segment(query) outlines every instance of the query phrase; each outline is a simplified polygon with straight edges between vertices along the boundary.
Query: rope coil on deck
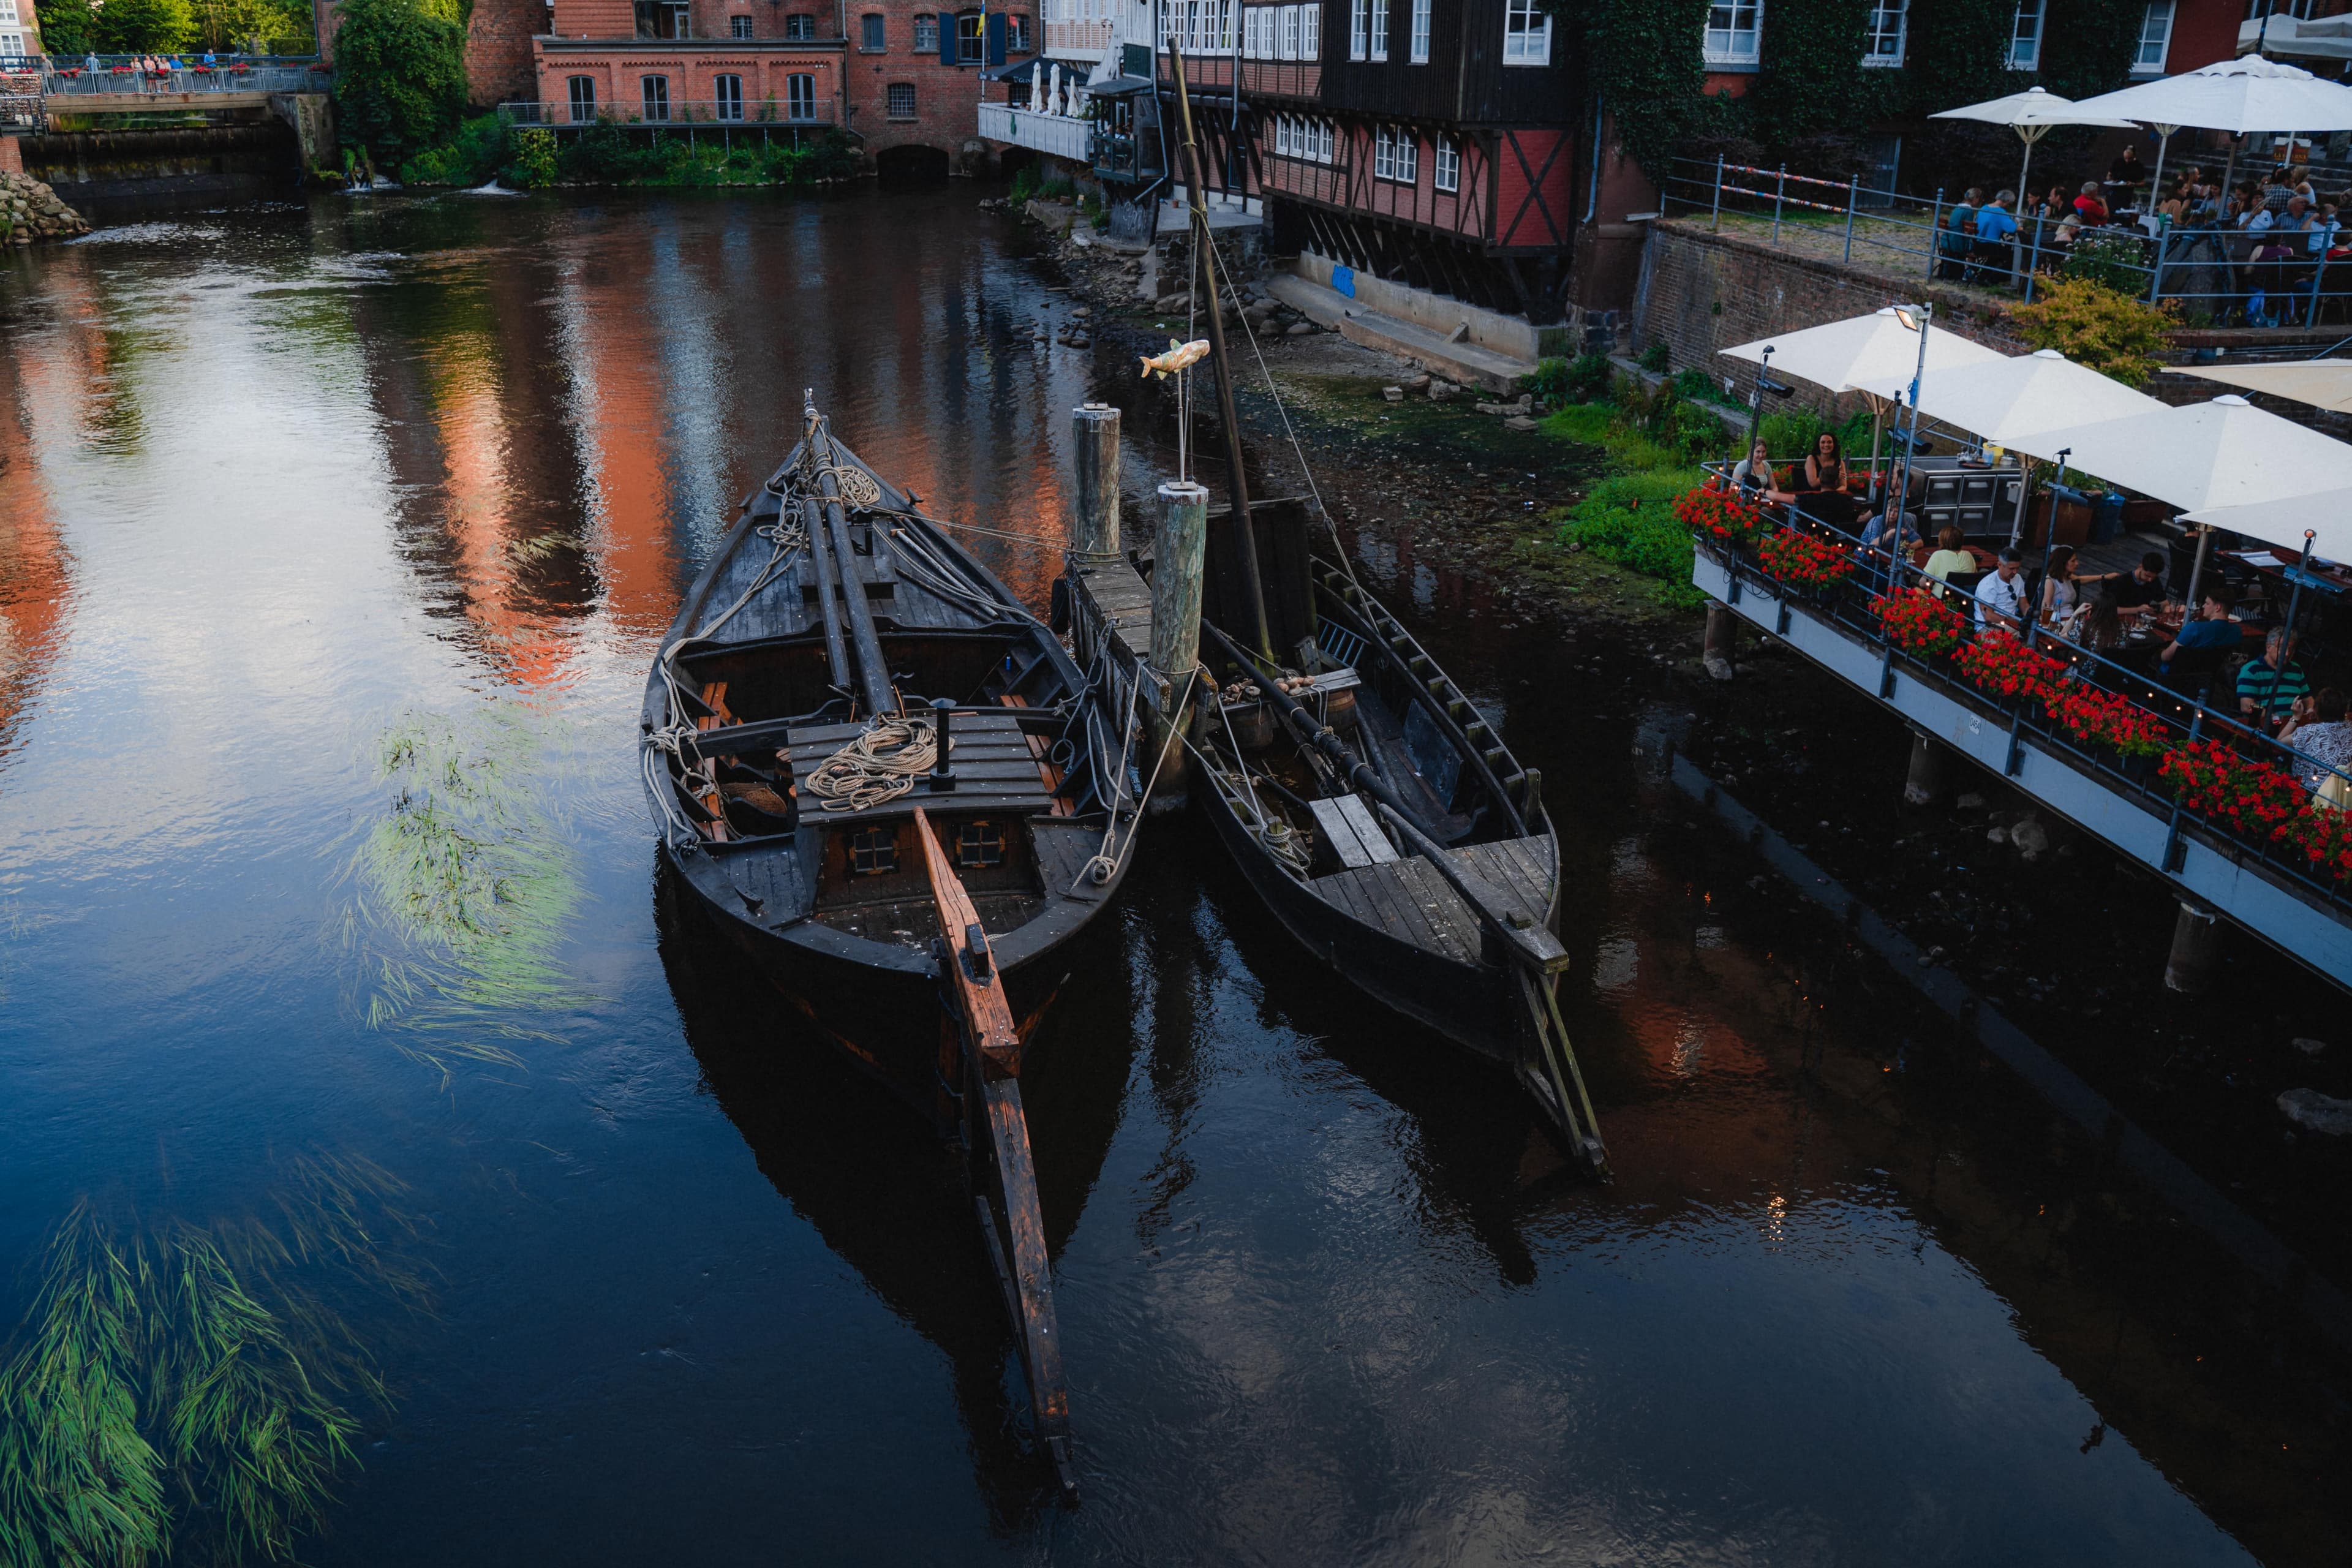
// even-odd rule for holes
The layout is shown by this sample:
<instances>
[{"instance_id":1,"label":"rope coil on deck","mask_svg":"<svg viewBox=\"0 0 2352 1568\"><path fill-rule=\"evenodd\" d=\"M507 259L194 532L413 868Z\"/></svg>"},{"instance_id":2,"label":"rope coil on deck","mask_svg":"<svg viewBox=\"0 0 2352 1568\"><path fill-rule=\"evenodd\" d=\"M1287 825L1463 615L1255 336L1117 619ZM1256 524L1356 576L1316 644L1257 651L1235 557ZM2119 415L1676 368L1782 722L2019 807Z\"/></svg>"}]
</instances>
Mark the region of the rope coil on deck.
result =
<instances>
[{"instance_id":1,"label":"rope coil on deck","mask_svg":"<svg viewBox=\"0 0 2352 1568\"><path fill-rule=\"evenodd\" d=\"M822 801L821 810L831 812L867 810L911 792L917 777L931 773L939 755L933 725L924 719L901 717L875 724L819 764L807 782L808 791Z\"/></svg>"}]
</instances>

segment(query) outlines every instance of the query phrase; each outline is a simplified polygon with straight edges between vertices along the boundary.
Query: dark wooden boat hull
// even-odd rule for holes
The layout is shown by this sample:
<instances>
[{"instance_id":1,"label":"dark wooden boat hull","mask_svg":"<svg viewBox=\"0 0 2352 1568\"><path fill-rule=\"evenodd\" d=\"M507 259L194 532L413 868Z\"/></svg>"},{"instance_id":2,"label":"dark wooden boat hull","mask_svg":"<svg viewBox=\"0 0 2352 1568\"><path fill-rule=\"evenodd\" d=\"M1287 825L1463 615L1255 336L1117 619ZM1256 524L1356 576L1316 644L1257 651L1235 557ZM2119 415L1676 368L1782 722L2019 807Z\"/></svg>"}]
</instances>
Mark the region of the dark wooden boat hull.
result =
<instances>
[{"instance_id":1,"label":"dark wooden boat hull","mask_svg":"<svg viewBox=\"0 0 2352 1568\"><path fill-rule=\"evenodd\" d=\"M1193 792L1222 843L1266 907L1293 937L1354 987L1463 1047L1524 1076L1536 1044L1517 979L1507 967L1462 963L1352 918L1286 873L1263 849L1213 783ZM1541 1098L1555 1099L1546 1085ZM1549 918L1557 920L1556 900Z\"/></svg>"},{"instance_id":2,"label":"dark wooden boat hull","mask_svg":"<svg viewBox=\"0 0 2352 1568\"><path fill-rule=\"evenodd\" d=\"M808 921L776 931L751 918L724 870L709 853L665 845L665 853L708 917L771 985L854 1066L887 1086L943 1134L951 1130L957 1112L943 1071L941 1029L949 1022L942 1005L938 969L929 955L856 937ZM1047 1010L1071 969L1068 947L1088 923L1072 921L1066 930L1039 931L1028 926L992 941L1009 1001L1025 1036ZM1100 891L1106 904L1124 880L1124 866Z\"/></svg>"}]
</instances>

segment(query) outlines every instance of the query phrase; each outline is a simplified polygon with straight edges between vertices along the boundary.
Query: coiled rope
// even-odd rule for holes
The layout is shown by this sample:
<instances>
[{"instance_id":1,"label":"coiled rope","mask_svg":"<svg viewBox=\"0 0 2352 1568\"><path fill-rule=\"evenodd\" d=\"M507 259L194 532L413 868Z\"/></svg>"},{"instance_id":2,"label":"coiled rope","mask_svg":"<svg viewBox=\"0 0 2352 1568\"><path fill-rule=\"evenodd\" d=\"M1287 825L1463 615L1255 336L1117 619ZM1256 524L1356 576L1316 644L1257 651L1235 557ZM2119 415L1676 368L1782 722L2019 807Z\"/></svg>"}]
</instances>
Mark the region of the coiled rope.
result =
<instances>
[{"instance_id":1,"label":"coiled rope","mask_svg":"<svg viewBox=\"0 0 2352 1568\"><path fill-rule=\"evenodd\" d=\"M880 721L859 735L822 763L807 780L808 792L821 799L821 810L834 812L867 810L910 792L918 776L930 773L939 756L933 723L919 718L903 717Z\"/></svg>"},{"instance_id":2,"label":"coiled rope","mask_svg":"<svg viewBox=\"0 0 2352 1568\"><path fill-rule=\"evenodd\" d=\"M877 481L863 469L848 464L820 465L804 458L802 471L806 482L806 494L821 494L822 478L829 474L835 479L841 504L852 510L862 511L876 509L882 495Z\"/></svg>"}]
</instances>

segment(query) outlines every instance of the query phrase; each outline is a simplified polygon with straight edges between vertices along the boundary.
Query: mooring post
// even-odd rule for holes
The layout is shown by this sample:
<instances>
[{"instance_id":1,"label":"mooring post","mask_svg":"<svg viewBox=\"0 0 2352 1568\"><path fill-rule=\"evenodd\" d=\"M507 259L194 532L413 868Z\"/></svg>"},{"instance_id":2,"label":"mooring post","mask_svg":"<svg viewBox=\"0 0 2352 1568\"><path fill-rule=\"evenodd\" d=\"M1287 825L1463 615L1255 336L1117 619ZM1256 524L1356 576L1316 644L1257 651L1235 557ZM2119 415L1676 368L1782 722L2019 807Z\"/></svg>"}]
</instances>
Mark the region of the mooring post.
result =
<instances>
[{"instance_id":1,"label":"mooring post","mask_svg":"<svg viewBox=\"0 0 2352 1568\"><path fill-rule=\"evenodd\" d=\"M1719 680L1733 679L1734 668L1731 660L1735 647L1738 617L1728 605L1711 600L1707 606L1703 645L1703 664L1709 676Z\"/></svg>"},{"instance_id":2,"label":"mooring post","mask_svg":"<svg viewBox=\"0 0 2352 1568\"><path fill-rule=\"evenodd\" d=\"M1147 696L1153 700L1153 731L1160 779L1150 804L1154 812L1169 811L1185 803L1187 780L1180 720L1192 672L1198 668L1208 493L1204 486L1175 480L1158 487L1161 513L1155 542L1151 578L1152 605L1150 667L1156 679L1147 684Z\"/></svg>"},{"instance_id":3,"label":"mooring post","mask_svg":"<svg viewBox=\"0 0 2352 1568\"><path fill-rule=\"evenodd\" d=\"M1719 153L1716 161L1715 180L1710 221L1710 232L1719 231L1719 222L1725 159Z\"/></svg>"},{"instance_id":4,"label":"mooring post","mask_svg":"<svg viewBox=\"0 0 2352 1568\"><path fill-rule=\"evenodd\" d=\"M1074 485L1068 537L1070 550L1078 555L1103 558L1117 557L1120 550L1119 514L1120 410L1102 403L1090 401L1073 410Z\"/></svg>"},{"instance_id":5,"label":"mooring post","mask_svg":"<svg viewBox=\"0 0 2352 1568\"><path fill-rule=\"evenodd\" d=\"M1922 732L1914 731L1908 771L1904 793L1906 805L1930 805L1943 799L1948 792L1950 765L1954 753L1948 746Z\"/></svg>"},{"instance_id":6,"label":"mooring post","mask_svg":"<svg viewBox=\"0 0 2352 1568\"><path fill-rule=\"evenodd\" d=\"M1843 261L1851 264L1853 232L1858 193L1858 174L1849 178L1849 199L1845 217Z\"/></svg>"},{"instance_id":7,"label":"mooring post","mask_svg":"<svg viewBox=\"0 0 2352 1568\"><path fill-rule=\"evenodd\" d=\"M2165 974L2166 988L2185 995L2200 995L2208 990L2220 962L2223 942L2223 927L2217 911L2182 900L2179 907Z\"/></svg>"}]
</instances>

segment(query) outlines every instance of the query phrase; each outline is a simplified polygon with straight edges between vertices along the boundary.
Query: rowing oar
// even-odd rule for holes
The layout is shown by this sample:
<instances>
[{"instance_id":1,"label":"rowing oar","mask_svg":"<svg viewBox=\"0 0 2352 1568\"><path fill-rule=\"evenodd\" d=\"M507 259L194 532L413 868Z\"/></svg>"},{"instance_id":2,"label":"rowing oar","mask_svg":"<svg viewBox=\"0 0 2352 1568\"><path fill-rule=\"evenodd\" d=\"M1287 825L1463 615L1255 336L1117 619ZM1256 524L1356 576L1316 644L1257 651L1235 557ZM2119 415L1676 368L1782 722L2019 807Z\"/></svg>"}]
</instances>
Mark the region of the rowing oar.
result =
<instances>
[{"instance_id":1,"label":"rowing oar","mask_svg":"<svg viewBox=\"0 0 2352 1568\"><path fill-rule=\"evenodd\" d=\"M974 1201L1023 1357L1036 1424L1064 1490L1074 1496L1077 1484L1071 1457L1067 1394L1060 1360L1059 1337L1035 1174L1018 1083L1022 1042L980 917L920 806L913 816L943 936L936 952L944 995L962 1027L966 1141L983 1171ZM983 1117L987 1137L977 1136Z\"/></svg>"}]
</instances>

